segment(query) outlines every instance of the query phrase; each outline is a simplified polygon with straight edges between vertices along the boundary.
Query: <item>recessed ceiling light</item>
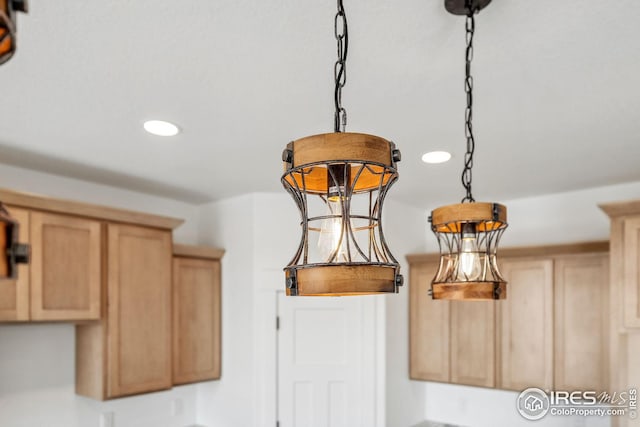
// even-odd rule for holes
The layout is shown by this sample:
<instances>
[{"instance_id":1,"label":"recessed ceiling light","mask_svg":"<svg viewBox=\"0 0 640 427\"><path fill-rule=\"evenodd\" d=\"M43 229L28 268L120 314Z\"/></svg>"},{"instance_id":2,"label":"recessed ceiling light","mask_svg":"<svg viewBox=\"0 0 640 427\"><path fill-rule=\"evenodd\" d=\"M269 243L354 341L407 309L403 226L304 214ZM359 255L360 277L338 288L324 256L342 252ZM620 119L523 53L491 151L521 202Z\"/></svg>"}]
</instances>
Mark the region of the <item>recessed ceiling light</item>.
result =
<instances>
[{"instance_id":1,"label":"recessed ceiling light","mask_svg":"<svg viewBox=\"0 0 640 427\"><path fill-rule=\"evenodd\" d=\"M151 120L144 122L144 129L148 132L155 135L160 136L174 136L178 134L181 130L174 124L166 121L156 120Z\"/></svg>"},{"instance_id":2,"label":"recessed ceiling light","mask_svg":"<svg viewBox=\"0 0 640 427\"><path fill-rule=\"evenodd\" d=\"M451 153L444 151L434 151L423 154L422 159L423 162L433 164L443 163L449 161L451 158Z\"/></svg>"}]
</instances>

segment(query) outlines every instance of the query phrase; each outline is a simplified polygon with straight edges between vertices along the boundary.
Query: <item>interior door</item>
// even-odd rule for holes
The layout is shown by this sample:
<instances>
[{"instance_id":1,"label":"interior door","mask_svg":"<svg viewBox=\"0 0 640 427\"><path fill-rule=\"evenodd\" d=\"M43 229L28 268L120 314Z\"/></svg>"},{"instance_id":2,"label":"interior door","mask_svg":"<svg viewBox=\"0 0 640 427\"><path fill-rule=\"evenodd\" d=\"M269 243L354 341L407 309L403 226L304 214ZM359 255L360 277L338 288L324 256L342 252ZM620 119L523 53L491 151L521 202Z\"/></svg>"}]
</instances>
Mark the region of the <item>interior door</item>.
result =
<instances>
[{"instance_id":1,"label":"interior door","mask_svg":"<svg viewBox=\"0 0 640 427\"><path fill-rule=\"evenodd\" d=\"M280 427L354 427L363 425L362 413L366 403L361 387L362 383L363 338L361 333L362 299L355 297L287 297L279 292L278 303L279 324L278 341L278 415Z\"/></svg>"}]
</instances>

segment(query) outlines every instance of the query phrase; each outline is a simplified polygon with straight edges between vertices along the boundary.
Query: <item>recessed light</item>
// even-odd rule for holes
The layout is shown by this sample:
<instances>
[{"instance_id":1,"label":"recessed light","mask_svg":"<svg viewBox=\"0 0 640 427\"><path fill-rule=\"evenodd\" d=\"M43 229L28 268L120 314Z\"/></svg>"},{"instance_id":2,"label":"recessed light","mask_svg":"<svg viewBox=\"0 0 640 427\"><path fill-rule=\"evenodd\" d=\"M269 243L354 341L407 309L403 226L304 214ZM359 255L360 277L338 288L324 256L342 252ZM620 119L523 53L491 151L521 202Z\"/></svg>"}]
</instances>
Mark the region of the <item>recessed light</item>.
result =
<instances>
[{"instance_id":1,"label":"recessed light","mask_svg":"<svg viewBox=\"0 0 640 427\"><path fill-rule=\"evenodd\" d=\"M449 161L452 157L450 153L445 151L434 151L423 154L422 159L423 162L433 164L443 163Z\"/></svg>"},{"instance_id":2,"label":"recessed light","mask_svg":"<svg viewBox=\"0 0 640 427\"><path fill-rule=\"evenodd\" d=\"M148 132L155 135L160 136L174 136L178 134L181 130L174 124L166 121L156 120L151 120L144 122L144 129Z\"/></svg>"}]
</instances>

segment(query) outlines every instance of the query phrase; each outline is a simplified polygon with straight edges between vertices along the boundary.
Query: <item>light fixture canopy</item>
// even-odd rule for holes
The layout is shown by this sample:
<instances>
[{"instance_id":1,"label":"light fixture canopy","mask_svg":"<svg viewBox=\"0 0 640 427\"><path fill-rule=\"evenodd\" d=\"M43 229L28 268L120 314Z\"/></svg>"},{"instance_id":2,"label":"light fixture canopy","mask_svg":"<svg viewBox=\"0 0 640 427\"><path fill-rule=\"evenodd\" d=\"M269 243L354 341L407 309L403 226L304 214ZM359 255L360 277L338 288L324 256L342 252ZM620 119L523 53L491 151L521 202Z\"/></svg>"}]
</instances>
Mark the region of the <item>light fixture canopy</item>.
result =
<instances>
[{"instance_id":1,"label":"light fixture canopy","mask_svg":"<svg viewBox=\"0 0 640 427\"><path fill-rule=\"evenodd\" d=\"M465 132L467 143L462 181L466 194L461 203L440 207L432 211L430 218L431 228L437 238L440 250L440 260L438 270L431 283L431 294L433 299L469 300L490 300L506 298L506 282L498 269L497 251L501 236L507 227L507 210L505 206L497 203L476 202L472 194L472 172L475 143L472 126L473 82L471 75L471 62L473 55L473 38L475 30L474 13L488 4L491 0L445 0L445 6L452 14L466 14L466 38L467 42L465 68L465 87L467 102L465 113Z\"/></svg>"},{"instance_id":2,"label":"light fixture canopy","mask_svg":"<svg viewBox=\"0 0 640 427\"><path fill-rule=\"evenodd\" d=\"M16 49L16 12L28 12L28 5L26 0L0 0L0 65L8 61L13 55Z\"/></svg>"},{"instance_id":3,"label":"light fixture canopy","mask_svg":"<svg viewBox=\"0 0 640 427\"><path fill-rule=\"evenodd\" d=\"M344 132L346 112L341 102L342 90L346 81L346 59L348 47L348 28L342 0L338 0L338 12L335 17L335 32L338 48L338 60L334 66L335 92L334 132L301 138L288 144L283 153L284 171L281 182L293 198L300 212L302 234L296 254L285 268L286 292L288 296L337 296L396 293L403 282L398 261L391 254L385 239L382 227L383 203L389 189L398 178L396 164L401 157L393 142L374 135Z\"/></svg>"}]
</instances>

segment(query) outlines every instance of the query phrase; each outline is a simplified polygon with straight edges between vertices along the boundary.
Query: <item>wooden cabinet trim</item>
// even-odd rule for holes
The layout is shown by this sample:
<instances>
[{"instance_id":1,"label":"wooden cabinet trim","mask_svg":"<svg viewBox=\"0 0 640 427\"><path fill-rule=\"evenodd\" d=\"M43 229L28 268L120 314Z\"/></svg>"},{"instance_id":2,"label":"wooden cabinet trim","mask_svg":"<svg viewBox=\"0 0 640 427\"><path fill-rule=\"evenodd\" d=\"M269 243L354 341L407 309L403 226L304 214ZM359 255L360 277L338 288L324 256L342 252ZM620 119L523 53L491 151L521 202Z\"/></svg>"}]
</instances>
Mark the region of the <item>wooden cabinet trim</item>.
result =
<instances>
[{"instance_id":1,"label":"wooden cabinet trim","mask_svg":"<svg viewBox=\"0 0 640 427\"><path fill-rule=\"evenodd\" d=\"M628 218L623 221L624 261L624 278L623 287L624 303L623 307L624 313L624 326L627 328L640 328L640 268L637 263L640 263L640 218Z\"/></svg>"},{"instance_id":2,"label":"wooden cabinet trim","mask_svg":"<svg viewBox=\"0 0 640 427\"><path fill-rule=\"evenodd\" d=\"M179 244L173 244L173 254L174 256L190 258L201 258L205 259L218 260L222 258L225 252L223 249L209 247L203 246L199 246Z\"/></svg>"},{"instance_id":3,"label":"wooden cabinet trim","mask_svg":"<svg viewBox=\"0 0 640 427\"><path fill-rule=\"evenodd\" d=\"M14 206L31 209L89 218L120 223L125 223L150 227L171 230L182 224L184 220L170 217L162 216L98 205L80 202L52 198L44 196L20 192L4 189L0 189L0 198L3 202Z\"/></svg>"},{"instance_id":4,"label":"wooden cabinet trim","mask_svg":"<svg viewBox=\"0 0 640 427\"><path fill-rule=\"evenodd\" d=\"M513 247L499 249L498 254L498 258L523 257L556 256L560 255L605 252L609 252L609 241L595 241L591 242L586 242L569 244L553 245ZM439 258L439 253L421 253L417 254L410 254L405 257L410 264L416 264L426 262L437 262Z\"/></svg>"}]
</instances>

